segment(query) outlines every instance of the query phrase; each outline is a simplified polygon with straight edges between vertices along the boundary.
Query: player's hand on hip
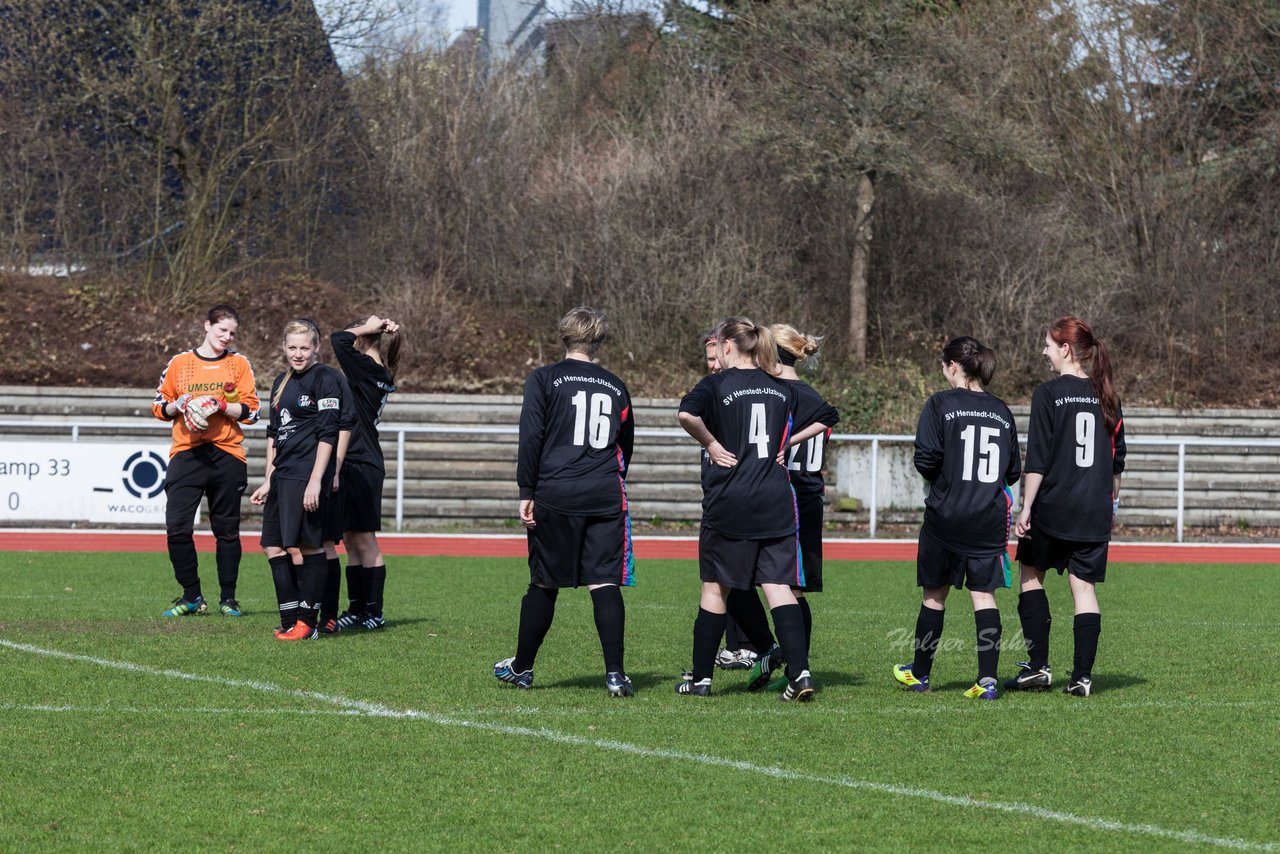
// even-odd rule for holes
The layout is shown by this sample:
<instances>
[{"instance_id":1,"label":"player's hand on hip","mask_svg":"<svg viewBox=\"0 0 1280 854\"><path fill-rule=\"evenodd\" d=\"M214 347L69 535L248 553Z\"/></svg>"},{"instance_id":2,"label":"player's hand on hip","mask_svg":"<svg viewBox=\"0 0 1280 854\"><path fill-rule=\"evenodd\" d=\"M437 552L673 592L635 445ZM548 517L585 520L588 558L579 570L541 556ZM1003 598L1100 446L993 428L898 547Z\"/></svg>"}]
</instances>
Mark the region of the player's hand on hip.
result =
<instances>
[{"instance_id":1,"label":"player's hand on hip","mask_svg":"<svg viewBox=\"0 0 1280 854\"><path fill-rule=\"evenodd\" d=\"M730 452L720 442L716 441L707 446L707 452L712 463L718 466L727 468L735 466L737 462L736 456Z\"/></svg>"}]
</instances>

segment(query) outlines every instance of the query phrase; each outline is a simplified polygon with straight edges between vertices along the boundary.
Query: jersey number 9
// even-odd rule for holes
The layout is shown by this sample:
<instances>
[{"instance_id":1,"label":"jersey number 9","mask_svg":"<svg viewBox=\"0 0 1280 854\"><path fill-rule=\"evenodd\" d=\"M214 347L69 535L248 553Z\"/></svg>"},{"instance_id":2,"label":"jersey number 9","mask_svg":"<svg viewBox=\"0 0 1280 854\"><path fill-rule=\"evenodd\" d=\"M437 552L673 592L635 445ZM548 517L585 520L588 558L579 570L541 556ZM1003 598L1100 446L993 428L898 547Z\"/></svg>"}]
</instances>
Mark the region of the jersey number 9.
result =
<instances>
[{"instance_id":1,"label":"jersey number 9","mask_svg":"<svg viewBox=\"0 0 1280 854\"><path fill-rule=\"evenodd\" d=\"M1078 467L1089 468L1094 464L1094 439L1096 419L1092 412L1079 412L1076 416L1075 428L1076 436L1075 462Z\"/></svg>"}]
</instances>

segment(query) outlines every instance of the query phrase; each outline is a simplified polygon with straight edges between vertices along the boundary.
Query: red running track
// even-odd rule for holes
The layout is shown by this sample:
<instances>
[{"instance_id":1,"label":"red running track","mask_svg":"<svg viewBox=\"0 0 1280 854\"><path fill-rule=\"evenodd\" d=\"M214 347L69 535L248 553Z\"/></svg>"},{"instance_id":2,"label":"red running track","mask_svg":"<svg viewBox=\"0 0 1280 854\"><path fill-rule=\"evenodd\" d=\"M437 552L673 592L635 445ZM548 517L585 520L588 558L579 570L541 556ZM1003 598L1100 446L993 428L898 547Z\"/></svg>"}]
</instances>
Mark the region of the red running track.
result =
<instances>
[{"instance_id":1,"label":"red running track","mask_svg":"<svg viewBox=\"0 0 1280 854\"><path fill-rule=\"evenodd\" d=\"M0 551L66 552L71 551L150 552L166 552L166 534L156 531L110 531L104 530L0 529ZM1232 564L1280 564L1280 544L1164 544L1115 542L1110 547L1110 560L1120 562L1179 564L1227 563ZM525 557L527 553L524 534L481 535L381 534L378 539L383 552L394 556ZM831 539L824 542L825 560L877 561L914 561L917 549L915 541ZM643 537L634 540L635 555L640 559L693 559L697 557L697 538ZM259 551L256 532L241 536L246 554ZM207 534L196 535L198 550L213 552L213 537Z\"/></svg>"}]
</instances>

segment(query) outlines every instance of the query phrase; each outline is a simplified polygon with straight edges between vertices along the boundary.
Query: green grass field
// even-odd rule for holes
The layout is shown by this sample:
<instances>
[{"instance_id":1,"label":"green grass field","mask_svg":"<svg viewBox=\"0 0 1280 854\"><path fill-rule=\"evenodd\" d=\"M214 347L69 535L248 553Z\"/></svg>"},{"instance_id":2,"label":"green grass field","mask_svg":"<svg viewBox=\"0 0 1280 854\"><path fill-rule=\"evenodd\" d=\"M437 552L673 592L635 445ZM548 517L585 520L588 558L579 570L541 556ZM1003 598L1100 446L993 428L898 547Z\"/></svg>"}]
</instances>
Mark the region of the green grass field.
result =
<instances>
[{"instance_id":1,"label":"green grass field","mask_svg":"<svg viewBox=\"0 0 1280 854\"><path fill-rule=\"evenodd\" d=\"M265 560L246 554L239 596L247 616L157 617L177 591L164 555L2 553L0 557L0 747L6 778L0 786L0 844L5 850L205 848L223 850L766 850L788 848L859 850L1032 848L1062 850L1234 847L1279 848L1280 689L1270 671L1280 655L1273 616L1280 580L1273 567L1115 565L1102 592L1104 620L1094 698L1006 694L994 704L964 699L975 672L972 612L966 594L954 595L930 695L897 690L889 669L911 655L894 641L910 635L918 603L913 566L829 563L826 593L815 598L814 670L822 689L813 705L782 704L775 694L747 694L740 673L721 673L712 699L678 698L671 689L689 659L698 580L693 562L640 562L638 587L628 592L628 670L639 691L632 701L607 698L587 592L565 591L529 692L495 682L490 665L513 652L517 611L528 573L520 559L395 558L390 565L387 630L283 645L270 636L277 619ZM1055 679L1070 671L1071 613L1066 583L1053 577ZM1013 592L999 593L1008 642L1020 640ZM1022 651L1005 645L1003 675ZM207 595L216 592L211 566L203 571Z\"/></svg>"}]
</instances>

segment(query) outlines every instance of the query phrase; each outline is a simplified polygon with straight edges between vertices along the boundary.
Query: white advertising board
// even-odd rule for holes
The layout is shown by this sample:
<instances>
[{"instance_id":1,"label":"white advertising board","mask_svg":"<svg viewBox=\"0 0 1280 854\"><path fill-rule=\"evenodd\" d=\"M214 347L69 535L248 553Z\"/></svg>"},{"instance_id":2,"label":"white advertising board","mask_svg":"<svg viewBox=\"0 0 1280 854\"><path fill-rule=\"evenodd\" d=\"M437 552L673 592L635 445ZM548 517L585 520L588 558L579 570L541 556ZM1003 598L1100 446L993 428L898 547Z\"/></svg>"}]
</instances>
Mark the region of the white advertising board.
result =
<instances>
[{"instance_id":1,"label":"white advertising board","mask_svg":"<svg viewBox=\"0 0 1280 854\"><path fill-rule=\"evenodd\" d=\"M107 443L33 440L0 443L0 518L16 521L84 521L96 523L164 524L166 505L164 483L168 460L169 443L139 441Z\"/></svg>"}]
</instances>

